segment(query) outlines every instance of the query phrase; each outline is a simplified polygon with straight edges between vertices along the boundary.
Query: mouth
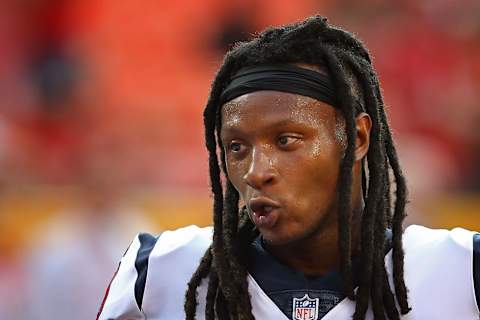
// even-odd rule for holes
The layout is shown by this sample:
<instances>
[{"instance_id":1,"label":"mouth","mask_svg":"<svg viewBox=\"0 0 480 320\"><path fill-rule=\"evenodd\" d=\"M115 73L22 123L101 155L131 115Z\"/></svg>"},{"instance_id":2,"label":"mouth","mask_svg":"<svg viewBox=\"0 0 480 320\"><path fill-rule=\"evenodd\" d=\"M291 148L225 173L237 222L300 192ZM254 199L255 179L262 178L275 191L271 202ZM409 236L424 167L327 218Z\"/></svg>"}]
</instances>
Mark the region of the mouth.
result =
<instances>
[{"instance_id":1,"label":"mouth","mask_svg":"<svg viewBox=\"0 0 480 320\"><path fill-rule=\"evenodd\" d=\"M251 199L248 203L248 208L251 213L251 217L255 225L260 229L270 229L274 227L278 219L279 215L278 210L279 212L280 205L274 201L270 199L263 197L257 197Z\"/></svg>"}]
</instances>

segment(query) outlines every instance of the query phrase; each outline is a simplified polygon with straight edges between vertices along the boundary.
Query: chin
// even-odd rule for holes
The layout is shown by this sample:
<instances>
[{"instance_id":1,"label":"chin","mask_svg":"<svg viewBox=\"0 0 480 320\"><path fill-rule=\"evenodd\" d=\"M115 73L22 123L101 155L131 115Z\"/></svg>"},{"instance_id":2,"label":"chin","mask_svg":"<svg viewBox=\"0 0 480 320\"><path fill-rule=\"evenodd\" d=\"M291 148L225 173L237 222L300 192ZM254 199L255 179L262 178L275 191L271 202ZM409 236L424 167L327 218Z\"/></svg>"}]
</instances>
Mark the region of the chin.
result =
<instances>
[{"instance_id":1,"label":"chin","mask_svg":"<svg viewBox=\"0 0 480 320\"><path fill-rule=\"evenodd\" d=\"M262 235L263 239L268 245L275 246L284 246L293 244L304 238L301 236L289 233L274 231L276 230L259 230Z\"/></svg>"}]
</instances>

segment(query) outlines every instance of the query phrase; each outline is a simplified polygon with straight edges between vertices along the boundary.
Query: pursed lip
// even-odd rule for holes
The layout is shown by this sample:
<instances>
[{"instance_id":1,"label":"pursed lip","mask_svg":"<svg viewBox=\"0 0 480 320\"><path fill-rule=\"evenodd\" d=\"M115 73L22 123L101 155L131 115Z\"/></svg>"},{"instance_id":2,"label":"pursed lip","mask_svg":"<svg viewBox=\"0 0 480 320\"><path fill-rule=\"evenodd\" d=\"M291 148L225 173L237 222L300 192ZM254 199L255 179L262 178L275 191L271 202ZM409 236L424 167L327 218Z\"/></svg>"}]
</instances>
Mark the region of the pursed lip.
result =
<instances>
[{"instance_id":1,"label":"pursed lip","mask_svg":"<svg viewBox=\"0 0 480 320\"><path fill-rule=\"evenodd\" d=\"M265 230L274 228L279 218L279 211L280 205L276 202L271 199L264 197L253 197L248 202L248 207L250 212L250 216L254 224L261 230Z\"/></svg>"},{"instance_id":2,"label":"pursed lip","mask_svg":"<svg viewBox=\"0 0 480 320\"><path fill-rule=\"evenodd\" d=\"M248 207L251 212L257 212L267 207L271 207L273 209L279 208L280 204L271 199L270 199L266 197L253 197L255 198L251 198L248 202Z\"/></svg>"}]
</instances>

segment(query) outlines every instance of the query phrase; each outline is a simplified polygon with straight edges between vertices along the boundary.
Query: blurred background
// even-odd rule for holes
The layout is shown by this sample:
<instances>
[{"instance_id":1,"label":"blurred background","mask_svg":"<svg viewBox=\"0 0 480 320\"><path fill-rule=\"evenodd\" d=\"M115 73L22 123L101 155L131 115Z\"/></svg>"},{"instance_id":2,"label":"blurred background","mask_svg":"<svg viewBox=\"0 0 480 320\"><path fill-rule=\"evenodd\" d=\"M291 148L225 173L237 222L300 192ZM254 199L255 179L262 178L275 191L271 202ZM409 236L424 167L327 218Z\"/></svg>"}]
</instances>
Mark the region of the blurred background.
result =
<instances>
[{"instance_id":1,"label":"blurred background","mask_svg":"<svg viewBox=\"0 0 480 320\"><path fill-rule=\"evenodd\" d=\"M225 52L235 41L244 39L267 26L296 21L316 13L328 16L331 22L354 32L364 40L370 49L381 79L395 137L411 193L408 222L443 228L459 226L480 231L480 132L480 2L476 0L387 1L315 0L179 0L175 1L99 0L1 0L0 5L0 319L94 319L104 291L124 251L136 233L141 231L154 233L188 224L208 225L211 221L206 152L203 146L202 112L212 80Z\"/></svg>"}]
</instances>

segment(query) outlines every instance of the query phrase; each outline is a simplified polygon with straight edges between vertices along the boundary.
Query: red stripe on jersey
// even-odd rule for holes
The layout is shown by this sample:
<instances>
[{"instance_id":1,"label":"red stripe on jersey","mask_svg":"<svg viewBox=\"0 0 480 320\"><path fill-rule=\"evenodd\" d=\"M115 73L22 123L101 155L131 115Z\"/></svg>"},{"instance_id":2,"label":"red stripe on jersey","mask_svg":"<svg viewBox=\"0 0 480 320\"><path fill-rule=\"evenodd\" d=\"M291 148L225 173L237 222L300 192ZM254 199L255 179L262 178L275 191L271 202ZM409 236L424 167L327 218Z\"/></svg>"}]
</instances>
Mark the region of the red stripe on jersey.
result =
<instances>
[{"instance_id":1,"label":"red stripe on jersey","mask_svg":"<svg viewBox=\"0 0 480 320\"><path fill-rule=\"evenodd\" d=\"M119 262L118 266L111 279L107 288L103 299L98 312L97 315L96 320L99 320L99 318L102 312L109 293L110 288L113 281L117 275L118 272L121 264L121 262ZM133 241L132 241L127 248L124 253L122 257L123 258L128 251Z\"/></svg>"},{"instance_id":2,"label":"red stripe on jersey","mask_svg":"<svg viewBox=\"0 0 480 320\"><path fill-rule=\"evenodd\" d=\"M117 274L120 267L120 262L116 270L111 279L107 288L101 304L101 305L97 314L96 320L99 320L99 318L102 312L106 301L109 293L110 287Z\"/></svg>"}]
</instances>

